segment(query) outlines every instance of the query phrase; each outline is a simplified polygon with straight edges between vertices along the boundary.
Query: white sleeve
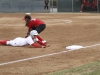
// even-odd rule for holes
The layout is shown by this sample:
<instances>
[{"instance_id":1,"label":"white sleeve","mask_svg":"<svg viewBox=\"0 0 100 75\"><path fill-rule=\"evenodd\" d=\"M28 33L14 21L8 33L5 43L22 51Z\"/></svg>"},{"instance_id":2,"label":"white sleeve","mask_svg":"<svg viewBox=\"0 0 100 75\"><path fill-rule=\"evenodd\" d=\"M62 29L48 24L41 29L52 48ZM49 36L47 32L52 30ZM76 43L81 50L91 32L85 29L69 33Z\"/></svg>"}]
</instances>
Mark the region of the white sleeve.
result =
<instances>
[{"instance_id":1,"label":"white sleeve","mask_svg":"<svg viewBox=\"0 0 100 75\"><path fill-rule=\"evenodd\" d=\"M34 43L36 41L32 40L31 36L29 36L26 38L26 42L30 45Z\"/></svg>"},{"instance_id":2,"label":"white sleeve","mask_svg":"<svg viewBox=\"0 0 100 75\"><path fill-rule=\"evenodd\" d=\"M36 41L34 42L38 41L38 38L37 38L33 40Z\"/></svg>"}]
</instances>

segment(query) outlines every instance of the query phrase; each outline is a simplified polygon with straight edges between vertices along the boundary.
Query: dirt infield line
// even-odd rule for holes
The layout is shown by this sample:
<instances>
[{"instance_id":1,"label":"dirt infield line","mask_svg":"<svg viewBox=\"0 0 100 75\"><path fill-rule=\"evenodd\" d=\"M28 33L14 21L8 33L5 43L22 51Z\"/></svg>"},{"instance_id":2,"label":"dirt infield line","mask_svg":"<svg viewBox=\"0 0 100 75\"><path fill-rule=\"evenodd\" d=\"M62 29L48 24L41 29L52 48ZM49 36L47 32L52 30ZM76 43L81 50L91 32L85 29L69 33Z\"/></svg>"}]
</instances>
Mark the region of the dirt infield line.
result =
<instances>
[{"instance_id":1,"label":"dirt infield line","mask_svg":"<svg viewBox=\"0 0 100 75\"><path fill-rule=\"evenodd\" d=\"M11 64L24 61L35 59L41 58L49 56L55 55L68 52L70 51L74 51L72 50L66 50L64 51L59 52L55 53L54 53L43 55L30 58L23 59L14 61L2 63L0 65L1 66L9 64ZM99 46L100 44L96 44L92 45L83 47L84 48L88 48L96 46ZM78 50L80 49L76 49L74 50ZM82 49L82 48L81 47L81 49Z\"/></svg>"},{"instance_id":2,"label":"dirt infield line","mask_svg":"<svg viewBox=\"0 0 100 75\"><path fill-rule=\"evenodd\" d=\"M87 48L94 47L95 46L99 46L100 44L96 44L92 45L83 47L84 49ZM78 50L83 48L78 48L80 49L75 49L73 50ZM70 51L74 51L72 50L67 50Z\"/></svg>"},{"instance_id":3,"label":"dirt infield line","mask_svg":"<svg viewBox=\"0 0 100 75\"><path fill-rule=\"evenodd\" d=\"M68 52L67 50L65 51L54 53L43 55L30 58L23 59L14 61L3 63L0 64L0 66L7 65L8 64L12 64L17 62L28 61L26 60L36 59L49 56L55 55Z\"/></svg>"}]
</instances>

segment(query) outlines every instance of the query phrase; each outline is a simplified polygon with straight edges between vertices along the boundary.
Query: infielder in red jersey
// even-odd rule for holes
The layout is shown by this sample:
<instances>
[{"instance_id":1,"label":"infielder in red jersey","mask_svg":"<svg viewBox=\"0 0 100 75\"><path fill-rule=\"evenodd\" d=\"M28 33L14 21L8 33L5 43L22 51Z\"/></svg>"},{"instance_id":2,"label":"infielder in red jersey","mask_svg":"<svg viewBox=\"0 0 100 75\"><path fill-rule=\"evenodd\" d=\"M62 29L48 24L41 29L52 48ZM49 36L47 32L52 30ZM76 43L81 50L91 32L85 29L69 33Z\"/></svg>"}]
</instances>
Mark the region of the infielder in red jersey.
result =
<instances>
[{"instance_id":1,"label":"infielder in red jersey","mask_svg":"<svg viewBox=\"0 0 100 75\"><path fill-rule=\"evenodd\" d=\"M26 38L18 37L12 40L6 41L8 40L0 40L0 44L4 45L17 46L21 46L30 45L36 48L45 48L50 46L50 44L47 44L42 42L37 38L38 34L36 30L32 30L30 33L30 35ZM36 42L37 42L37 43L36 44ZM40 44L37 44L38 43Z\"/></svg>"},{"instance_id":2,"label":"infielder in red jersey","mask_svg":"<svg viewBox=\"0 0 100 75\"><path fill-rule=\"evenodd\" d=\"M30 15L25 15L24 19L26 22L26 26L28 27L28 31L26 36L27 38L31 30L36 30L38 33L39 34L46 28L46 24L41 20L37 18L32 19ZM37 36L37 37L40 41L44 41L40 36ZM47 41L45 41L45 42L46 42Z\"/></svg>"},{"instance_id":3,"label":"infielder in red jersey","mask_svg":"<svg viewBox=\"0 0 100 75\"><path fill-rule=\"evenodd\" d=\"M89 11L90 11L91 5L91 4L90 0L87 0L86 3L86 10Z\"/></svg>"},{"instance_id":4,"label":"infielder in red jersey","mask_svg":"<svg viewBox=\"0 0 100 75\"><path fill-rule=\"evenodd\" d=\"M96 11L97 11L98 1L96 0L94 0L92 6L93 10Z\"/></svg>"},{"instance_id":5,"label":"infielder in red jersey","mask_svg":"<svg viewBox=\"0 0 100 75\"><path fill-rule=\"evenodd\" d=\"M86 1L84 0L82 0L81 11L82 12L86 10Z\"/></svg>"}]
</instances>

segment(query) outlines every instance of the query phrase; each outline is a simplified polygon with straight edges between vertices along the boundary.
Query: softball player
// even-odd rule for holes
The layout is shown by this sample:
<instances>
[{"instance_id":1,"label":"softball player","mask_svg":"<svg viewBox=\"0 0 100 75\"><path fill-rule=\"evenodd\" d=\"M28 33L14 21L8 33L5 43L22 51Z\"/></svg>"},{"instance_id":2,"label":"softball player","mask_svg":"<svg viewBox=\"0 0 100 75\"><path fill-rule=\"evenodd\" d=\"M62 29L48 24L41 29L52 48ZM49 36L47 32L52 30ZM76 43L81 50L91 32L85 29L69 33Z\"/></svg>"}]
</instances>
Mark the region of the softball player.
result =
<instances>
[{"instance_id":1,"label":"softball player","mask_svg":"<svg viewBox=\"0 0 100 75\"><path fill-rule=\"evenodd\" d=\"M39 34L46 28L46 24L41 20L37 18L32 19L30 15L25 15L24 19L26 23L25 27L26 25L28 27L28 31L26 36L24 37L28 37L31 30L36 30L38 33ZM39 36L37 36L38 39L43 42L47 42L45 41Z\"/></svg>"},{"instance_id":2,"label":"softball player","mask_svg":"<svg viewBox=\"0 0 100 75\"><path fill-rule=\"evenodd\" d=\"M82 2L81 8L81 12L86 11L86 2L87 1L83 0L82 0L81 4Z\"/></svg>"},{"instance_id":3,"label":"softball player","mask_svg":"<svg viewBox=\"0 0 100 75\"><path fill-rule=\"evenodd\" d=\"M26 38L18 37L13 40L5 41L7 40L0 40L0 44L14 46L21 46L30 45L36 48L44 48L50 46L49 44L46 44L40 41L37 37L38 34L36 30L32 30L30 33L30 35ZM34 43L36 42L40 43L38 44Z\"/></svg>"},{"instance_id":4,"label":"softball player","mask_svg":"<svg viewBox=\"0 0 100 75\"><path fill-rule=\"evenodd\" d=\"M46 9L48 9L49 0L45 0L44 3L45 4L44 9L48 8Z\"/></svg>"}]
</instances>

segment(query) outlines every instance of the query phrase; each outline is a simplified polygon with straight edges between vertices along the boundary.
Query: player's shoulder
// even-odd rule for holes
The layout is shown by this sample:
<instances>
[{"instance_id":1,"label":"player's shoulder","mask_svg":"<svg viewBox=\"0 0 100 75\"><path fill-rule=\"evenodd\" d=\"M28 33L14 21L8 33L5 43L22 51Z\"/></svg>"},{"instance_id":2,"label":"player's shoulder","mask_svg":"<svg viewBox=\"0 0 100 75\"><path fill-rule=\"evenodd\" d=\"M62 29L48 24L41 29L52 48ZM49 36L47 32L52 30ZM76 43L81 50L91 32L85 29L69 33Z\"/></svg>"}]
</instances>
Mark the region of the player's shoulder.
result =
<instances>
[{"instance_id":1,"label":"player's shoulder","mask_svg":"<svg viewBox=\"0 0 100 75\"><path fill-rule=\"evenodd\" d=\"M24 39L29 40L31 38L30 35Z\"/></svg>"}]
</instances>

